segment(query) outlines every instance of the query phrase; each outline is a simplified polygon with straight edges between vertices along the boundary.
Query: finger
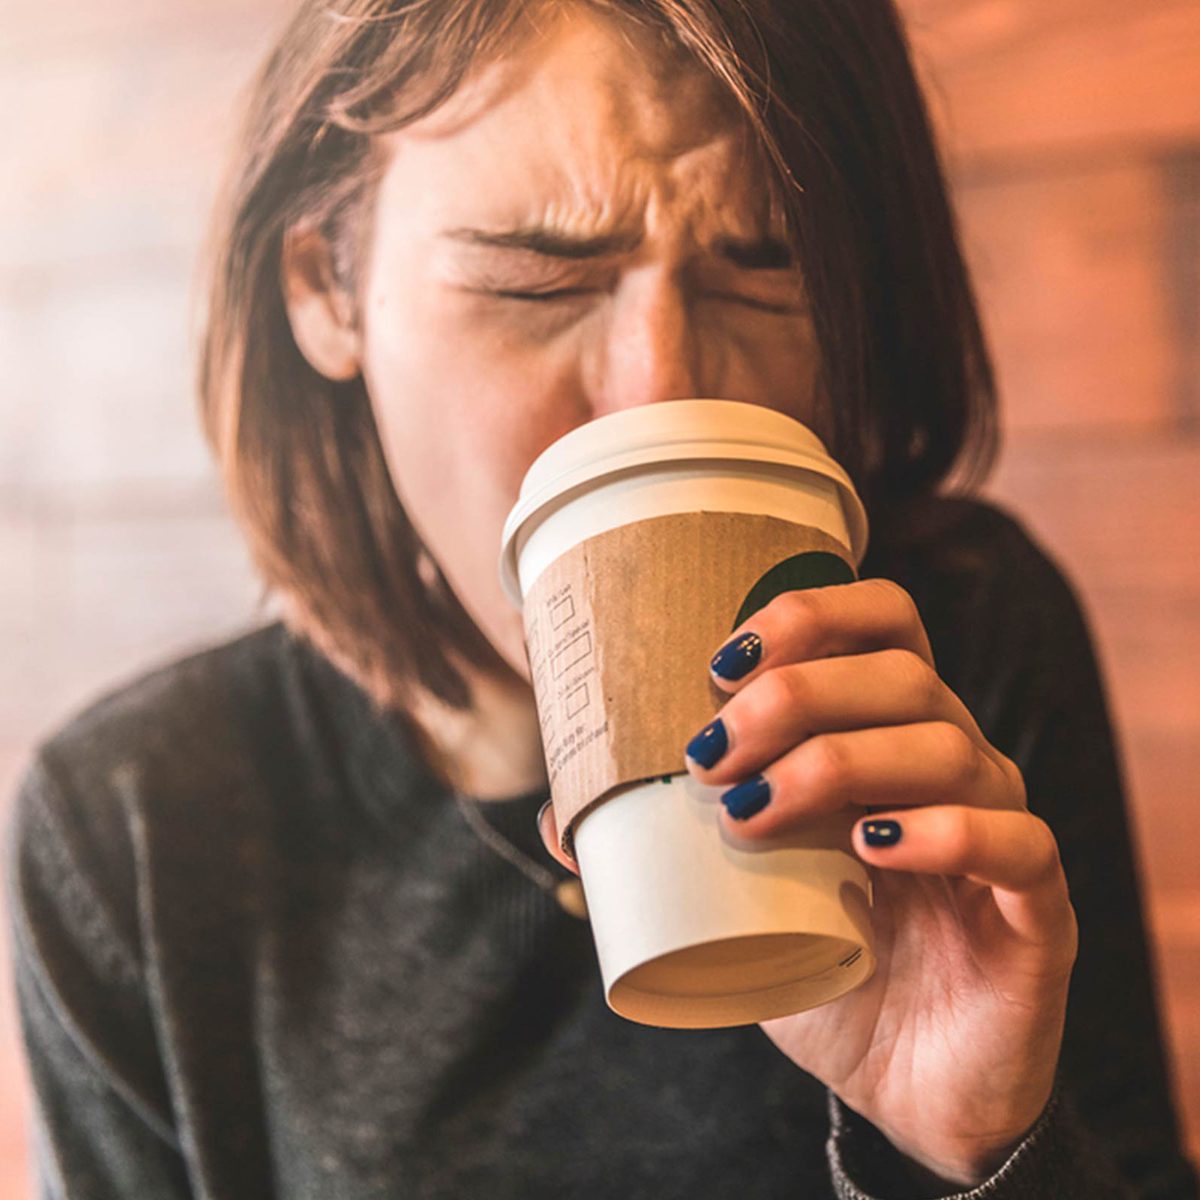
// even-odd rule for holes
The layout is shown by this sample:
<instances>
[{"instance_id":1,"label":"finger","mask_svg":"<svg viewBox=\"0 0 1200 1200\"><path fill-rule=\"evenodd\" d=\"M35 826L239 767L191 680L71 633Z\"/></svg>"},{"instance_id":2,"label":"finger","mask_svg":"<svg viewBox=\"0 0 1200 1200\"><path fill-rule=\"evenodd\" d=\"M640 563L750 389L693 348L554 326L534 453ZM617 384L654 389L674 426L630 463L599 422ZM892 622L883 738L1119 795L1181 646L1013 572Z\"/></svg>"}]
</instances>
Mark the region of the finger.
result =
<instances>
[{"instance_id":1,"label":"finger","mask_svg":"<svg viewBox=\"0 0 1200 1200\"><path fill-rule=\"evenodd\" d=\"M913 599L901 586L887 579L870 579L847 584L782 592L738 627L710 662L710 674L716 685L731 691L758 674L779 664L891 648L908 649L934 666L930 643Z\"/></svg>"},{"instance_id":2,"label":"finger","mask_svg":"<svg viewBox=\"0 0 1200 1200\"><path fill-rule=\"evenodd\" d=\"M755 777L722 794L730 829L749 837L773 835L816 816L832 813L852 805L862 807L963 804L987 808L1023 808L1024 795L1015 788L1014 781L957 726L946 722L924 723L819 735L801 744Z\"/></svg>"},{"instance_id":3,"label":"finger","mask_svg":"<svg viewBox=\"0 0 1200 1200\"><path fill-rule=\"evenodd\" d=\"M539 811L537 818L537 827L547 852L564 867L578 875L579 871L576 861L568 855L562 847L552 802L548 800Z\"/></svg>"},{"instance_id":4,"label":"finger","mask_svg":"<svg viewBox=\"0 0 1200 1200\"><path fill-rule=\"evenodd\" d=\"M924 659L907 649L888 650L783 665L758 676L727 701L717 718L691 740L685 751L685 767L706 785L717 785L754 775L803 741L819 734L939 720L959 725L984 753L996 754L964 705Z\"/></svg>"},{"instance_id":5,"label":"finger","mask_svg":"<svg viewBox=\"0 0 1200 1200\"><path fill-rule=\"evenodd\" d=\"M1074 941L1074 917L1056 840L1047 823L1027 811L994 811L954 805L875 814L859 822L853 830L853 847L863 860L880 869L963 877L991 888L996 905L1012 930L1029 942ZM883 838L884 844L872 846L867 835Z\"/></svg>"}]
</instances>

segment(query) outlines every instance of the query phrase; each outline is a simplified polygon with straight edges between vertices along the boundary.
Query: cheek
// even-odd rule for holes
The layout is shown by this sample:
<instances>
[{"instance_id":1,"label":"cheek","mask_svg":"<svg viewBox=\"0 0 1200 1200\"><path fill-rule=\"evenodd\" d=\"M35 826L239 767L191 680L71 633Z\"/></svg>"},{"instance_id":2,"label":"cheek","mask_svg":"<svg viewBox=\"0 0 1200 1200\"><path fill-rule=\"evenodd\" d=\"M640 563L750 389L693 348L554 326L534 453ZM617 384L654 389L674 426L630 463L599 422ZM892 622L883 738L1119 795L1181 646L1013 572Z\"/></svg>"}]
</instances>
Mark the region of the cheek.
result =
<instances>
[{"instance_id":1,"label":"cheek","mask_svg":"<svg viewBox=\"0 0 1200 1200\"><path fill-rule=\"evenodd\" d=\"M815 428L820 424L819 401L817 386L820 372L820 358L811 321L806 318L781 326L777 322L756 342L751 342L743 359L744 367L752 376L764 403L791 415Z\"/></svg>"},{"instance_id":2,"label":"cheek","mask_svg":"<svg viewBox=\"0 0 1200 1200\"><path fill-rule=\"evenodd\" d=\"M364 372L373 395L388 398L386 415L390 423L432 430L453 423L470 425L469 433L484 445L491 444L493 435L533 419L544 404L545 394L563 390L563 376L543 347L536 346L516 331L484 318L473 306L435 286L427 289L425 299L379 297L364 337Z\"/></svg>"},{"instance_id":3,"label":"cheek","mask_svg":"<svg viewBox=\"0 0 1200 1200\"><path fill-rule=\"evenodd\" d=\"M517 497L522 476L539 451L576 422L568 371L556 368L557 355L535 352L524 342L436 299L401 320L402 307L385 296L375 305L365 341L363 371L394 487L418 531L445 567L463 583L468 572L491 572L505 517Z\"/></svg>"}]
</instances>

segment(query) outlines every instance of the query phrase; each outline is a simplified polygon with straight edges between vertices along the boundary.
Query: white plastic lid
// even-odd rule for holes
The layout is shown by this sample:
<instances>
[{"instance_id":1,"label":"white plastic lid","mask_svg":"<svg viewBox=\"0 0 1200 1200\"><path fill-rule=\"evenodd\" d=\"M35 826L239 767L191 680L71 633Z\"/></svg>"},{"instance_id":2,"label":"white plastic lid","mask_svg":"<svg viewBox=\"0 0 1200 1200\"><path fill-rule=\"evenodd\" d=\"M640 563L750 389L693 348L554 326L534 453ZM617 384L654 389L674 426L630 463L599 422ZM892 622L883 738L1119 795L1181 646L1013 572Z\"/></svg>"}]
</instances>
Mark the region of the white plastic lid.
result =
<instances>
[{"instance_id":1,"label":"white plastic lid","mask_svg":"<svg viewBox=\"0 0 1200 1200\"><path fill-rule=\"evenodd\" d=\"M581 487L599 484L607 477L640 465L694 460L752 462L791 466L824 476L837 484L856 565L865 553L868 533L866 513L846 471L830 457L820 438L797 419L761 405L725 400L696 399L658 402L622 410L581 425L547 447L530 466L522 482L518 498L505 523L502 539L501 576L509 595L518 595L517 554L518 536L526 522L567 493Z\"/></svg>"}]
</instances>

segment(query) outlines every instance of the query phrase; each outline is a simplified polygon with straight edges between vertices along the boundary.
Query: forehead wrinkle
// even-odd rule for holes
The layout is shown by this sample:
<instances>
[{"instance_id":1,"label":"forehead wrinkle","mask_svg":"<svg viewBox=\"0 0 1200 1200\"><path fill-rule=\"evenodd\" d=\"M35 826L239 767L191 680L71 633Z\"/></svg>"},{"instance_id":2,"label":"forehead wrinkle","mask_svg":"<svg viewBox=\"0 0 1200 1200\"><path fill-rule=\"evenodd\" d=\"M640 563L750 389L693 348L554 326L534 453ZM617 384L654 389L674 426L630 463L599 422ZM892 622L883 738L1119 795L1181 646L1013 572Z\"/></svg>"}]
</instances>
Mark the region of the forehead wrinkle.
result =
<instances>
[{"instance_id":1,"label":"forehead wrinkle","mask_svg":"<svg viewBox=\"0 0 1200 1200\"><path fill-rule=\"evenodd\" d=\"M708 251L725 240L746 241L779 232L770 227L770 207L765 198L766 188L747 186L748 176L740 153L741 139L721 133L689 152L677 156L656 179L657 186L650 191L647 219L651 234L659 220L668 226L673 220L692 246Z\"/></svg>"},{"instance_id":2,"label":"forehead wrinkle","mask_svg":"<svg viewBox=\"0 0 1200 1200\"><path fill-rule=\"evenodd\" d=\"M615 129L607 118L582 126L554 127L549 137L537 143L523 176L531 185L528 204L519 215L522 223L546 223L578 236L652 234L663 222L693 229L702 245L720 236L751 237L770 232L771 207L766 181L754 187L762 168L748 141L754 134L740 122L696 131L686 121L688 137L676 137L670 150Z\"/></svg>"},{"instance_id":3,"label":"forehead wrinkle","mask_svg":"<svg viewBox=\"0 0 1200 1200\"><path fill-rule=\"evenodd\" d=\"M521 213L524 223L544 225L577 237L620 236L632 239L644 237L645 182L631 174L628 162L624 162L607 147L601 159L577 154L549 154L543 170L540 163L526 175L534 184Z\"/></svg>"},{"instance_id":4,"label":"forehead wrinkle","mask_svg":"<svg viewBox=\"0 0 1200 1200\"><path fill-rule=\"evenodd\" d=\"M576 239L617 239L629 243L609 253L639 257L663 251L682 257L699 251L721 253L723 243L751 243L772 235L783 237L770 225L768 204L755 201L762 189L725 188L725 180L739 177L722 152L725 147L711 144L701 148L708 156L689 163L692 154L679 156L674 162L653 162L649 173L644 173L645 160L626 160L617 173L621 180L609 189L563 169L561 161L553 165L554 184L545 194L528 196L529 202L494 215L482 232L498 234L542 230ZM475 240L486 245L486 236Z\"/></svg>"}]
</instances>

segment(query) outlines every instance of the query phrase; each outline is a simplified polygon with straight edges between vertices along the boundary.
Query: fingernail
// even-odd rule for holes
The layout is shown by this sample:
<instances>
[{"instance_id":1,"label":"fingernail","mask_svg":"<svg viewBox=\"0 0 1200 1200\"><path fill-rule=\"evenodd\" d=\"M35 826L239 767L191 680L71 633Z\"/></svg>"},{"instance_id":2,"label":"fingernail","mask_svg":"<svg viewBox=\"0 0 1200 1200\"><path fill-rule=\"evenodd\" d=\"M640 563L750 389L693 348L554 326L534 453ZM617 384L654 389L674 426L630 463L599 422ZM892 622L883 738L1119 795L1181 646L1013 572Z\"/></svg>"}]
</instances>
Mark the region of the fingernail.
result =
<instances>
[{"instance_id":1,"label":"fingernail","mask_svg":"<svg viewBox=\"0 0 1200 1200\"><path fill-rule=\"evenodd\" d=\"M760 775L729 790L721 796L721 800L732 818L739 820L746 820L765 808L770 800L770 786L767 780Z\"/></svg>"},{"instance_id":2,"label":"fingernail","mask_svg":"<svg viewBox=\"0 0 1200 1200\"><path fill-rule=\"evenodd\" d=\"M887 847L895 845L901 838L902 832L901 825L897 820L887 820L869 821L863 824L862 829L864 842L870 847Z\"/></svg>"},{"instance_id":3,"label":"fingernail","mask_svg":"<svg viewBox=\"0 0 1200 1200\"><path fill-rule=\"evenodd\" d=\"M728 750L728 737L723 721L718 717L691 740L686 747L686 756L692 759L702 767L709 770Z\"/></svg>"},{"instance_id":4,"label":"fingernail","mask_svg":"<svg viewBox=\"0 0 1200 1200\"><path fill-rule=\"evenodd\" d=\"M716 675L727 680L737 680L742 678L753 670L760 662L762 650L762 639L757 633L748 632L731 641L721 648L711 661L710 668Z\"/></svg>"}]
</instances>

